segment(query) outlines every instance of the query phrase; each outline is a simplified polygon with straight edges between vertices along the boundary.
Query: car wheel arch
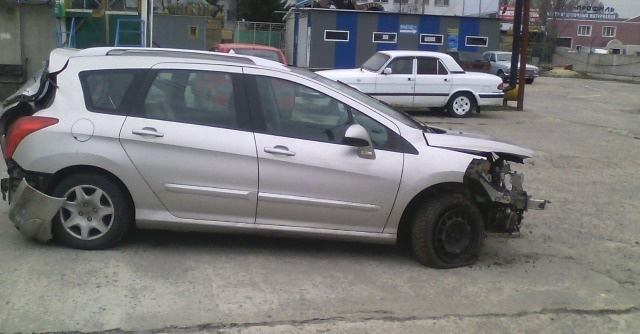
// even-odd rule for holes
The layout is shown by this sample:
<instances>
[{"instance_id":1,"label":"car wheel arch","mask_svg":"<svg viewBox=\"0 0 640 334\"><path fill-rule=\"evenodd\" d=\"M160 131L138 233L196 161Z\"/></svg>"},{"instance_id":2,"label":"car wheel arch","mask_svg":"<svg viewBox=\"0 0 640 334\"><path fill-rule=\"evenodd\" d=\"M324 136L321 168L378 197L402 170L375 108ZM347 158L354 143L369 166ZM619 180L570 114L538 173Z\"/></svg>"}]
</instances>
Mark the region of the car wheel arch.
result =
<instances>
[{"instance_id":1,"label":"car wheel arch","mask_svg":"<svg viewBox=\"0 0 640 334\"><path fill-rule=\"evenodd\" d=\"M472 95L475 100L476 105L477 104L479 100L479 95L472 90L463 88L453 91L452 91L447 100L447 104L455 95L460 94L468 94Z\"/></svg>"},{"instance_id":2,"label":"car wheel arch","mask_svg":"<svg viewBox=\"0 0 640 334\"><path fill-rule=\"evenodd\" d=\"M410 237L411 226L414 216L416 215L422 204L435 196L439 196L452 193L460 193L478 205L479 209L484 212L484 206L479 204L475 197L487 197L486 194L482 192L478 192L476 188L467 183L453 182L447 182L445 183L440 183L429 186L418 193L410 200L403 210L397 230L397 243L407 245Z\"/></svg>"},{"instance_id":3,"label":"car wheel arch","mask_svg":"<svg viewBox=\"0 0 640 334\"><path fill-rule=\"evenodd\" d=\"M135 206L131 192L122 180L112 172L100 167L89 165L72 165L59 170L50 176L44 190L46 194L51 194L59 183L71 175L82 173L95 173L104 175L124 190L124 191L127 196L127 200Z\"/></svg>"}]
</instances>

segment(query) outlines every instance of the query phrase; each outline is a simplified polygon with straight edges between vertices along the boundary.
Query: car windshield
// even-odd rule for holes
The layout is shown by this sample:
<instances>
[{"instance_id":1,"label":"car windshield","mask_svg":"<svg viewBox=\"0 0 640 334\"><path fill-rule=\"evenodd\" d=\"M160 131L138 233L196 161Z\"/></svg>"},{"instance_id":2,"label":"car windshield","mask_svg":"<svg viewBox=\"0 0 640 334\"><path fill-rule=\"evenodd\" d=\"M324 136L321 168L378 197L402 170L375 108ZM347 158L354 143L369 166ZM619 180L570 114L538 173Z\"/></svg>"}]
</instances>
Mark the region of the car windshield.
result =
<instances>
[{"instance_id":1,"label":"car windshield","mask_svg":"<svg viewBox=\"0 0 640 334\"><path fill-rule=\"evenodd\" d=\"M282 63L282 61L279 56L278 52L270 50L248 49L233 49L228 53L233 53L241 55L252 56L258 57L277 62Z\"/></svg>"},{"instance_id":2,"label":"car windshield","mask_svg":"<svg viewBox=\"0 0 640 334\"><path fill-rule=\"evenodd\" d=\"M497 61L510 61L511 59L511 54L509 53L505 53L503 54L497 54Z\"/></svg>"},{"instance_id":3,"label":"car windshield","mask_svg":"<svg viewBox=\"0 0 640 334\"><path fill-rule=\"evenodd\" d=\"M390 56L380 53L376 53L366 61L364 63L362 66L363 69L373 72L375 72L379 71L384 64L389 60Z\"/></svg>"},{"instance_id":4,"label":"car windshield","mask_svg":"<svg viewBox=\"0 0 640 334\"><path fill-rule=\"evenodd\" d=\"M294 73L302 75L320 82L345 94L353 98L371 106L377 110L394 119L406 125L414 128L426 130L428 127L418 122L406 113L394 109L388 105L370 96L365 94L350 86L341 82L337 82L310 71L298 68L290 68Z\"/></svg>"}]
</instances>

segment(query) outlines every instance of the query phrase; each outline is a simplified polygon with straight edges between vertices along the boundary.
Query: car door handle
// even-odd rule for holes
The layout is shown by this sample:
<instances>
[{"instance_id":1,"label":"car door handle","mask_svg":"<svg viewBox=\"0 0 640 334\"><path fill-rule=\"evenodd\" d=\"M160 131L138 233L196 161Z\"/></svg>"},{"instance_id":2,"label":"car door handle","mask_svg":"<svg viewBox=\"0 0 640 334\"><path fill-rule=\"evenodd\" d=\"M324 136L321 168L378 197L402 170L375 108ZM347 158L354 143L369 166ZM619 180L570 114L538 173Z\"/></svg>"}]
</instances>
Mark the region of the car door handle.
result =
<instances>
[{"instance_id":1,"label":"car door handle","mask_svg":"<svg viewBox=\"0 0 640 334\"><path fill-rule=\"evenodd\" d=\"M413 80L410 76L408 79L408 81L412 81Z\"/></svg>"},{"instance_id":2,"label":"car door handle","mask_svg":"<svg viewBox=\"0 0 640 334\"><path fill-rule=\"evenodd\" d=\"M279 145L276 146L271 148L272 147L265 147L263 152L279 155L291 156L295 156L297 154L294 152L290 151L287 147Z\"/></svg>"},{"instance_id":3,"label":"car door handle","mask_svg":"<svg viewBox=\"0 0 640 334\"><path fill-rule=\"evenodd\" d=\"M446 82L447 82L451 81L447 78L444 78L445 83Z\"/></svg>"},{"instance_id":4,"label":"car door handle","mask_svg":"<svg viewBox=\"0 0 640 334\"><path fill-rule=\"evenodd\" d=\"M158 132L155 128L149 127L145 127L141 129L134 129L132 130L132 134L138 135L144 137L162 137L165 135L162 133Z\"/></svg>"}]
</instances>

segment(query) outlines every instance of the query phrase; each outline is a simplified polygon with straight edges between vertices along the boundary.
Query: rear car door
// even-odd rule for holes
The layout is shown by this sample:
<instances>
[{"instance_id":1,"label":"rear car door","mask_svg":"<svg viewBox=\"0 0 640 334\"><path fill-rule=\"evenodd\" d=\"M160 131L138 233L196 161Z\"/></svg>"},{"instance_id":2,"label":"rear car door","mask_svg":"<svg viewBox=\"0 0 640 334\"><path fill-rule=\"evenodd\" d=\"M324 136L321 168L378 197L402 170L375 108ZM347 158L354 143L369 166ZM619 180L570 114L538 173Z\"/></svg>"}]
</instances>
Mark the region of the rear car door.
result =
<instances>
[{"instance_id":1,"label":"rear car door","mask_svg":"<svg viewBox=\"0 0 640 334\"><path fill-rule=\"evenodd\" d=\"M445 105L449 97L451 89L452 81L451 75L441 61L435 57L417 57L417 71L415 85L415 92L414 103L416 107L420 106L425 107L440 107Z\"/></svg>"},{"instance_id":2,"label":"rear car door","mask_svg":"<svg viewBox=\"0 0 640 334\"><path fill-rule=\"evenodd\" d=\"M398 131L394 124L378 115L376 119L359 112L339 98L337 93L330 91L314 82L293 75L258 69L245 68L246 78L252 100L252 112L254 123L260 175L256 224L309 228L372 232L381 232L386 222L398 191L403 165L403 153L395 147L400 137L392 128ZM358 157L356 148L341 143L347 127L354 122L361 123L369 132L376 149L377 158L373 160ZM285 92L289 92L292 98L284 99Z\"/></svg>"},{"instance_id":3,"label":"rear car door","mask_svg":"<svg viewBox=\"0 0 640 334\"><path fill-rule=\"evenodd\" d=\"M158 64L152 70L142 91L130 114L125 121L120 134L121 143L136 168L169 212L177 217L215 221L254 223L257 199L258 169L255 142L249 120L249 114L244 97L244 86L240 67L191 64Z\"/></svg>"},{"instance_id":4,"label":"rear car door","mask_svg":"<svg viewBox=\"0 0 640 334\"><path fill-rule=\"evenodd\" d=\"M384 70L376 76L376 81L375 92L372 96L393 106L404 107L412 107L414 102L413 99L415 84L414 57L398 57L391 60L386 67L391 69L391 74L385 74Z\"/></svg>"}]
</instances>

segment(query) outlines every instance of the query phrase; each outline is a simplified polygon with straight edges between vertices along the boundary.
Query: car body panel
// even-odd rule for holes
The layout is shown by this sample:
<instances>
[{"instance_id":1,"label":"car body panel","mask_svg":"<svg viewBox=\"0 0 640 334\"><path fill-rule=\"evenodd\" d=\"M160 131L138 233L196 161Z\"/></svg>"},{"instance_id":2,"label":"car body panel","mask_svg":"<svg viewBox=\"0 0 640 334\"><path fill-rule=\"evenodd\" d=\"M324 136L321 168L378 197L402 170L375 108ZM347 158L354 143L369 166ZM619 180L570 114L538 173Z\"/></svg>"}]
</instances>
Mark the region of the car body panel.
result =
<instances>
[{"instance_id":1,"label":"car body panel","mask_svg":"<svg viewBox=\"0 0 640 334\"><path fill-rule=\"evenodd\" d=\"M56 76L57 91L52 103L33 115L58 118L59 122L29 135L20 142L12 158L25 172L52 177L69 170L102 171L121 182L133 199L137 227L145 228L204 231L250 232L393 243L407 205L423 191L435 185L448 183L463 184L468 165L480 155L505 153L521 158L532 155L530 151L513 145L452 133L440 133L403 118L382 104L347 87L328 80L312 79L315 75L252 57L224 56L207 60L211 53L171 50L139 50L128 56L128 49L97 48L79 51L70 56ZM131 109L128 114L109 114L89 111L81 95L80 71L103 69L144 69L151 72L154 67L211 70L221 70L245 76L261 75L292 81L322 93L371 118L405 140L413 151L404 152L375 149L375 160L358 157L357 148L339 143L328 143L273 135L250 129L238 130L142 118ZM152 139L133 134L133 129L152 127L165 136ZM280 156L263 150L277 145L286 146L295 156ZM451 72L452 83L461 74ZM257 95L247 95L246 99L259 100ZM78 121L86 126L73 130ZM283 90L282 99L291 98Z\"/></svg>"},{"instance_id":2,"label":"car body panel","mask_svg":"<svg viewBox=\"0 0 640 334\"><path fill-rule=\"evenodd\" d=\"M479 106L501 105L504 94L500 88L501 80L493 75L484 73L464 72L451 56L442 53L423 51L380 51L391 58L376 72L360 69L333 70L319 71L317 73L330 79L348 84L363 92L379 99L393 106L411 109L429 107L444 107L452 96L459 92L465 92L472 93ZM447 68L448 75L421 74L417 74L417 59L421 57L436 58ZM385 74L383 70L396 59L403 57L414 57L413 75Z\"/></svg>"},{"instance_id":3,"label":"car body panel","mask_svg":"<svg viewBox=\"0 0 640 334\"><path fill-rule=\"evenodd\" d=\"M484 58L490 61L491 65L491 74L498 75L501 71L507 79L510 75L511 65L511 52L489 51L483 54ZM525 79L533 79L539 76L539 68L532 65L526 64L526 72ZM507 56L508 54L509 60L498 60L497 56ZM518 60L517 68L520 69L520 63Z\"/></svg>"},{"instance_id":4,"label":"car body panel","mask_svg":"<svg viewBox=\"0 0 640 334\"><path fill-rule=\"evenodd\" d=\"M219 43L208 50L215 52L238 54L257 57L261 57L270 60L279 62L287 66L287 60L282 51L274 47L256 44L240 43ZM267 53L260 53L265 52Z\"/></svg>"}]
</instances>

